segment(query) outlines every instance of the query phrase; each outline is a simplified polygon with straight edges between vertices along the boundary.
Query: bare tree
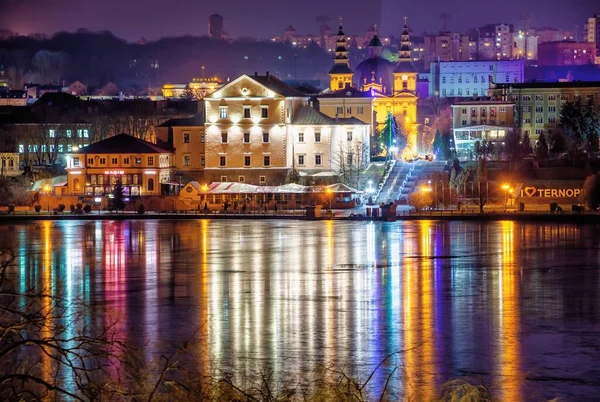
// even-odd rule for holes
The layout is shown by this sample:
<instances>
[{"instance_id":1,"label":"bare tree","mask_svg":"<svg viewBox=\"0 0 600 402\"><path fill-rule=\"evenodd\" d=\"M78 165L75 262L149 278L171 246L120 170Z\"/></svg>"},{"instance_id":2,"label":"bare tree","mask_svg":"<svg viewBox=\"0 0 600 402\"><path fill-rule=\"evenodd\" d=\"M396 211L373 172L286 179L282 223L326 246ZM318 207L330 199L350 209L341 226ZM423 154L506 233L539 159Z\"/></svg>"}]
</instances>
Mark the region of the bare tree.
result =
<instances>
[{"instance_id":1,"label":"bare tree","mask_svg":"<svg viewBox=\"0 0 600 402\"><path fill-rule=\"evenodd\" d=\"M54 52L46 50L41 50L36 53L32 59L32 64L35 70L36 77L41 84L59 84L67 65L68 61L68 55L63 52Z\"/></svg>"}]
</instances>

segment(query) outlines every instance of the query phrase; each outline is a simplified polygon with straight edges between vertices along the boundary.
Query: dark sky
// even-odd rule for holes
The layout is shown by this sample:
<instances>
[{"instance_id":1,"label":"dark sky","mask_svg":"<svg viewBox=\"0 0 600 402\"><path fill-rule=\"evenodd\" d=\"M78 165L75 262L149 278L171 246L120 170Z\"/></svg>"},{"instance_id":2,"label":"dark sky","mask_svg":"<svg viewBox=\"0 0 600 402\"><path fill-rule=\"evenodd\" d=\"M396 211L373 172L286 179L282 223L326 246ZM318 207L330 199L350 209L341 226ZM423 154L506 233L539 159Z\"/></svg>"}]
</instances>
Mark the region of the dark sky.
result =
<instances>
[{"instance_id":1,"label":"dark sky","mask_svg":"<svg viewBox=\"0 0 600 402\"><path fill-rule=\"evenodd\" d=\"M480 26L489 22L505 22L519 24L521 13L529 13L533 15L532 26L551 26L573 30L578 24L580 32L587 18L595 12L600 12L600 0L497 0L493 1L471 0L402 0L178 0L0 0L0 27L26 34L37 32L48 33L64 30L71 31L83 27L93 30L109 30L118 36L134 41L143 36L148 39L184 34L201 35L207 33L207 17L214 12L224 16L226 32L235 37L250 36L265 38L282 32L291 23L299 33L317 33L316 15L327 15L332 18L331 27L337 25L337 19L342 13L347 33L363 34L370 24L377 22L384 34L399 34L402 24L402 16L408 15L411 28L418 33L439 31L443 25L439 16L443 13L452 14L447 28L462 31L467 28Z\"/></svg>"}]
</instances>

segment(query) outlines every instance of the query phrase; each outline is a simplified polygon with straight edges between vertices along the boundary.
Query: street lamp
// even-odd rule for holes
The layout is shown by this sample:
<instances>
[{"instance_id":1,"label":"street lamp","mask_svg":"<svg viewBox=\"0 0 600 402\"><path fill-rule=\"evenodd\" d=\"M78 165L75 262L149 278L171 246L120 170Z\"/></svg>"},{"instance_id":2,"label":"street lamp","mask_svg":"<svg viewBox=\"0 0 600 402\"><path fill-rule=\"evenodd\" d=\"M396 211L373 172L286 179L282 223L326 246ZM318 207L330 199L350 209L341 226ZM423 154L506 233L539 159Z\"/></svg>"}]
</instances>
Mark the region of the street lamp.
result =
<instances>
[{"instance_id":1,"label":"street lamp","mask_svg":"<svg viewBox=\"0 0 600 402\"><path fill-rule=\"evenodd\" d=\"M507 208L507 194L510 192L512 195L512 190L509 184L503 184L501 188L504 190L504 212L506 212Z\"/></svg>"},{"instance_id":2,"label":"street lamp","mask_svg":"<svg viewBox=\"0 0 600 402\"><path fill-rule=\"evenodd\" d=\"M421 188L421 205L423 209L424 207L424 197L426 193L430 193L432 190L429 186L425 186Z\"/></svg>"},{"instance_id":3,"label":"street lamp","mask_svg":"<svg viewBox=\"0 0 600 402\"><path fill-rule=\"evenodd\" d=\"M332 200L331 201L333 190L331 188L327 188L326 190L328 202L329 202L329 212L331 212Z\"/></svg>"}]
</instances>

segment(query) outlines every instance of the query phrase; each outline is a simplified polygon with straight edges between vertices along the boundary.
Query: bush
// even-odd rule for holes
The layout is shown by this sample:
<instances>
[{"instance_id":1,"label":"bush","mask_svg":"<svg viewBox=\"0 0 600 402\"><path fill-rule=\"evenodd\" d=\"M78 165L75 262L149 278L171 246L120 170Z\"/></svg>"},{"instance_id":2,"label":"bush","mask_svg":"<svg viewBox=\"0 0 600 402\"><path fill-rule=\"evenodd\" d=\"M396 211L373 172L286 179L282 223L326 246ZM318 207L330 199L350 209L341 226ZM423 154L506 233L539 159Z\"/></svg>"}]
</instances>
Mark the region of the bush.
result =
<instances>
[{"instance_id":1,"label":"bush","mask_svg":"<svg viewBox=\"0 0 600 402\"><path fill-rule=\"evenodd\" d=\"M433 200L432 193L430 192L417 191L410 194L408 198L408 204L413 207L418 211L428 207L432 206Z\"/></svg>"},{"instance_id":2,"label":"bush","mask_svg":"<svg viewBox=\"0 0 600 402\"><path fill-rule=\"evenodd\" d=\"M63 204L59 204L57 210L58 208L58 212L63 213L66 208L67 207Z\"/></svg>"},{"instance_id":3,"label":"bush","mask_svg":"<svg viewBox=\"0 0 600 402\"><path fill-rule=\"evenodd\" d=\"M80 203L77 203L76 205L76 209L82 209L83 207L84 206Z\"/></svg>"},{"instance_id":4,"label":"bush","mask_svg":"<svg viewBox=\"0 0 600 402\"><path fill-rule=\"evenodd\" d=\"M588 176L585 180L582 193L582 197L584 202L586 206L593 210L597 210L600 203L600 173Z\"/></svg>"},{"instance_id":5,"label":"bush","mask_svg":"<svg viewBox=\"0 0 600 402\"><path fill-rule=\"evenodd\" d=\"M75 213L75 209L76 209L74 204L70 204L70 209L71 213Z\"/></svg>"},{"instance_id":6,"label":"bush","mask_svg":"<svg viewBox=\"0 0 600 402\"><path fill-rule=\"evenodd\" d=\"M8 213L14 213L15 209L15 205L13 204L9 204L8 207Z\"/></svg>"},{"instance_id":7,"label":"bush","mask_svg":"<svg viewBox=\"0 0 600 402\"><path fill-rule=\"evenodd\" d=\"M92 211L92 207L88 204L87 204L83 207L83 211L87 214L88 214Z\"/></svg>"},{"instance_id":8,"label":"bush","mask_svg":"<svg viewBox=\"0 0 600 402\"><path fill-rule=\"evenodd\" d=\"M143 204L141 204L138 206L137 213L140 214L144 214L145 212L145 208Z\"/></svg>"},{"instance_id":9,"label":"bush","mask_svg":"<svg viewBox=\"0 0 600 402\"><path fill-rule=\"evenodd\" d=\"M41 209L41 205L38 204L34 206L35 211L38 213L40 213Z\"/></svg>"}]
</instances>

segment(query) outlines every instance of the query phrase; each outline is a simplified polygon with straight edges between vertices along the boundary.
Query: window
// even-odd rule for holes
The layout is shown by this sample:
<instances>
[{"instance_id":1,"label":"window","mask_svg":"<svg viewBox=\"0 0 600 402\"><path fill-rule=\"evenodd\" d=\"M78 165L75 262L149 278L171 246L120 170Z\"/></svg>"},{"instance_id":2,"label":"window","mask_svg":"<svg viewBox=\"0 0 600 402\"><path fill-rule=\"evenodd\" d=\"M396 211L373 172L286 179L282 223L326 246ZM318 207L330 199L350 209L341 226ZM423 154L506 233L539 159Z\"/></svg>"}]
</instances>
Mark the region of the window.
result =
<instances>
[{"instance_id":1,"label":"window","mask_svg":"<svg viewBox=\"0 0 600 402\"><path fill-rule=\"evenodd\" d=\"M298 135L298 142L300 143L304 143L304 134L303 132L299 132Z\"/></svg>"},{"instance_id":2,"label":"window","mask_svg":"<svg viewBox=\"0 0 600 402\"><path fill-rule=\"evenodd\" d=\"M347 158L347 165L351 166L353 162L353 157L352 153L348 153Z\"/></svg>"},{"instance_id":3,"label":"window","mask_svg":"<svg viewBox=\"0 0 600 402\"><path fill-rule=\"evenodd\" d=\"M523 108L523 112L530 112L531 110L532 109L528 106L524 106Z\"/></svg>"},{"instance_id":4,"label":"window","mask_svg":"<svg viewBox=\"0 0 600 402\"><path fill-rule=\"evenodd\" d=\"M227 143L228 141L228 133L226 132L222 132L221 135L221 143Z\"/></svg>"},{"instance_id":5,"label":"window","mask_svg":"<svg viewBox=\"0 0 600 402\"><path fill-rule=\"evenodd\" d=\"M496 115L496 110L493 106L491 109L490 107L490 117L495 117Z\"/></svg>"},{"instance_id":6,"label":"window","mask_svg":"<svg viewBox=\"0 0 600 402\"><path fill-rule=\"evenodd\" d=\"M248 167L251 166L251 157L247 155L248 156L244 156L244 166Z\"/></svg>"},{"instance_id":7,"label":"window","mask_svg":"<svg viewBox=\"0 0 600 402\"><path fill-rule=\"evenodd\" d=\"M477 117L477 110L476 108L472 108L471 111L471 117Z\"/></svg>"},{"instance_id":8,"label":"window","mask_svg":"<svg viewBox=\"0 0 600 402\"><path fill-rule=\"evenodd\" d=\"M462 76L459 76L458 79L458 83L462 83Z\"/></svg>"},{"instance_id":9,"label":"window","mask_svg":"<svg viewBox=\"0 0 600 402\"><path fill-rule=\"evenodd\" d=\"M129 158L127 157L126 156L123 160L123 164L126 165L127 165L131 162L129 162Z\"/></svg>"},{"instance_id":10,"label":"window","mask_svg":"<svg viewBox=\"0 0 600 402\"><path fill-rule=\"evenodd\" d=\"M141 165L142 163L142 158L135 158L135 164L137 165Z\"/></svg>"},{"instance_id":11,"label":"window","mask_svg":"<svg viewBox=\"0 0 600 402\"><path fill-rule=\"evenodd\" d=\"M263 143L269 143L269 133L267 132L263 132Z\"/></svg>"},{"instance_id":12,"label":"window","mask_svg":"<svg viewBox=\"0 0 600 402\"><path fill-rule=\"evenodd\" d=\"M268 106L261 106L261 118L268 118Z\"/></svg>"},{"instance_id":13,"label":"window","mask_svg":"<svg viewBox=\"0 0 600 402\"><path fill-rule=\"evenodd\" d=\"M46 145L41 145L41 147L40 151L42 152L46 152Z\"/></svg>"},{"instance_id":14,"label":"window","mask_svg":"<svg viewBox=\"0 0 600 402\"><path fill-rule=\"evenodd\" d=\"M106 163L106 158L101 158L100 157L99 162L101 165L105 165Z\"/></svg>"},{"instance_id":15,"label":"window","mask_svg":"<svg viewBox=\"0 0 600 402\"><path fill-rule=\"evenodd\" d=\"M554 123L556 122L556 118L554 117L549 117L548 119L548 123Z\"/></svg>"},{"instance_id":16,"label":"window","mask_svg":"<svg viewBox=\"0 0 600 402\"><path fill-rule=\"evenodd\" d=\"M200 157L200 164L203 168L205 165L205 157L206 156L202 155Z\"/></svg>"},{"instance_id":17,"label":"window","mask_svg":"<svg viewBox=\"0 0 600 402\"><path fill-rule=\"evenodd\" d=\"M536 135L540 135L541 134L543 130L541 129L536 129L535 132Z\"/></svg>"},{"instance_id":18,"label":"window","mask_svg":"<svg viewBox=\"0 0 600 402\"><path fill-rule=\"evenodd\" d=\"M500 108L500 113L502 114L506 112L506 109L503 107Z\"/></svg>"},{"instance_id":19,"label":"window","mask_svg":"<svg viewBox=\"0 0 600 402\"><path fill-rule=\"evenodd\" d=\"M357 108L357 114L364 114L364 107L362 106L358 107Z\"/></svg>"},{"instance_id":20,"label":"window","mask_svg":"<svg viewBox=\"0 0 600 402\"><path fill-rule=\"evenodd\" d=\"M189 167L191 164L191 156L189 155L184 155L183 158L183 165L187 167Z\"/></svg>"},{"instance_id":21,"label":"window","mask_svg":"<svg viewBox=\"0 0 600 402\"><path fill-rule=\"evenodd\" d=\"M556 100L556 95L548 95L548 99L549 101L553 101Z\"/></svg>"},{"instance_id":22,"label":"window","mask_svg":"<svg viewBox=\"0 0 600 402\"><path fill-rule=\"evenodd\" d=\"M200 142L203 143L205 142L205 136L203 133L200 137Z\"/></svg>"},{"instance_id":23,"label":"window","mask_svg":"<svg viewBox=\"0 0 600 402\"><path fill-rule=\"evenodd\" d=\"M73 166L75 167L79 167L80 165L80 159L78 157L74 157L76 158L73 158Z\"/></svg>"},{"instance_id":24,"label":"window","mask_svg":"<svg viewBox=\"0 0 600 402\"><path fill-rule=\"evenodd\" d=\"M475 84L476 83L478 82L477 76L474 76L473 80Z\"/></svg>"},{"instance_id":25,"label":"window","mask_svg":"<svg viewBox=\"0 0 600 402\"><path fill-rule=\"evenodd\" d=\"M244 106L243 117L246 118L250 118L251 116L251 110L250 106Z\"/></svg>"},{"instance_id":26,"label":"window","mask_svg":"<svg viewBox=\"0 0 600 402\"><path fill-rule=\"evenodd\" d=\"M343 107L339 106L336 109L336 114L338 115L342 115L343 113Z\"/></svg>"},{"instance_id":27,"label":"window","mask_svg":"<svg viewBox=\"0 0 600 402\"><path fill-rule=\"evenodd\" d=\"M535 124L536 122L538 124L543 123L543 118L539 117L535 119Z\"/></svg>"},{"instance_id":28,"label":"window","mask_svg":"<svg viewBox=\"0 0 600 402\"><path fill-rule=\"evenodd\" d=\"M481 116L482 118L486 117L486 109L481 109Z\"/></svg>"},{"instance_id":29,"label":"window","mask_svg":"<svg viewBox=\"0 0 600 402\"><path fill-rule=\"evenodd\" d=\"M244 183L245 181L245 176L240 176L239 175L238 180L240 183Z\"/></svg>"},{"instance_id":30,"label":"window","mask_svg":"<svg viewBox=\"0 0 600 402\"><path fill-rule=\"evenodd\" d=\"M525 124L529 124L531 123L531 119L529 118L525 118L524 121Z\"/></svg>"},{"instance_id":31,"label":"window","mask_svg":"<svg viewBox=\"0 0 600 402\"><path fill-rule=\"evenodd\" d=\"M320 154L315 154L315 165L317 166L321 166L322 164L322 155Z\"/></svg>"},{"instance_id":32,"label":"window","mask_svg":"<svg viewBox=\"0 0 600 402\"><path fill-rule=\"evenodd\" d=\"M446 96L446 89L444 89L446 88L442 89L442 96Z\"/></svg>"},{"instance_id":33,"label":"window","mask_svg":"<svg viewBox=\"0 0 600 402\"><path fill-rule=\"evenodd\" d=\"M227 176L221 176L220 178L221 182L227 182Z\"/></svg>"},{"instance_id":34,"label":"window","mask_svg":"<svg viewBox=\"0 0 600 402\"><path fill-rule=\"evenodd\" d=\"M155 179L152 178L148 179L148 183L147 188L148 191L154 191L154 180Z\"/></svg>"},{"instance_id":35,"label":"window","mask_svg":"<svg viewBox=\"0 0 600 402\"><path fill-rule=\"evenodd\" d=\"M24 150L25 148L23 144L20 144L18 147L19 153L23 153L25 152Z\"/></svg>"},{"instance_id":36,"label":"window","mask_svg":"<svg viewBox=\"0 0 600 402\"><path fill-rule=\"evenodd\" d=\"M461 114L467 114L467 109L466 108L462 108L461 110Z\"/></svg>"},{"instance_id":37,"label":"window","mask_svg":"<svg viewBox=\"0 0 600 402\"><path fill-rule=\"evenodd\" d=\"M556 112L556 108L555 106L552 106L548 107L548 112Z\"/></svg>"},{"instance_id":38,"label":"window","mask_svg":"<svg viewBox=\"0 0 600 402\"><path fill-rule=\"evenodd\" d=\"M458 96L462 96L462 88L459 88L458 91Z\"/></svg>"},{"instance_id":39,"label":"window","mask_svg":"<svg viewBox=\"0 0 600 402\"><path fill-rule=\"evenodd\" d=\"M89 131L87 129L83 129L82 132L82 138L89 138Z\"/></svg>"},{"instance_id":40,"label":"window","mask_svg":"<svg viewBox=\"0 0 600 402\"><path fill-rule=\"evenodd\" d=\"M93 163L93 158L88 158L87 161L88 165L92 165Z\"/></svg>"},{"instance_id":41,"label":"window","mask_svg":"<svg viewBox=\"0 0 600 402\"><path fill-rule=\"evenodd\" d=\"M67 138L71 138L72 136L72 131L70 130L66 130L66 132Z\"/></svg>"},{"instance_id":42,"label":"window","mask_svg":"<svg viewBox=\"0 0 600 402\"><path fill-rule=\"evenodd\" d=\"M153 166L154 164L154 157L148 157L148 166Z\"/></svg>"},{"instance_id":43,"label":"window","mask_svg":"<svg viewBox=\"0 0 600 402\"><path fill-rule=\"evenodd\" d=\"M320 143L321 141L321 133L317 131L314 133L315 137L315 143Z\"/></svg>"},{"instance_id":44,"label":"window","mask_svg":"<svg viewBox=\"0 0 600 402\"><path fill-rule=\"evenodd\" d=\"M228 115L228 113L227 106L222 106L220 107L219 108L220 113L219 115L220 119L227 119Z\"/></svg>"},{"instance_id":45,"label":"window","mask_svg":"<svg viewBox=\"0 0 600 402\"><path fill-rule=\"evenodd\" d=\"M114 165L118 164L118 158L112 158L111 163Z\"/></svg>"},{"instance_id":46,"label":"window","mask_svg":"<svg viewBox=\"0 0 600 402\"><path fill-rule=\"evenodd\" d=\"M510 78L509 74L506 74L505 77L505 81L506 83L510 82Z\"/></svg>"},{"instance_id":47,"label":"window","mask_svg":"<svg viewBox=\"0 0 600 402\"><path fill-rule=\"evenodd\" d=\"M270 157L269 155L265 155L264 158L264 166L270 166Z\"/></svg>"},{"instance_id":48,"label":"window","mask_svg":"<svg viewBox=\"0 0 600 402\"><path fill-rule=\"evenodd\" d=\"M561 95L560 98L560 100L564 101L568 101L569 98L568 95Z\"/></svg>"},{"instance_id":49,"label":"window","mask_svg":"<svg viewBox=\"0 0 600 402\"><path fill-rule=\"evenodd\" d=\"M249 132L245 132L243 135L243 142L246 143L250 143L250 134Z\"/></svg>"},{"instance_id":50,"label":"window","mask_svg":"<svg viewBox=\"0 0 600 402\"><path fill-rule=\"evenodd\" d=\"M303 154L299 154L298 157L298 165L303 166L304 166L305 162L305 155Z\"/></svg>"},{"instance_id":51,"label":"window","mask_svg":"<svg viewBox=\"0 0 600 402\"><path fill-rule=\"evenodd\" d=\"M531 96L527 95L523 95L525 96L522 96L522 100L525 101L529 101L531 100Z\"/></svg>"},{"instance_id":52,"label":"window","mask_svg":"<svg viewBox=\"0 0 600 402\"><path fill-rule=\"evenodd\" d=\"M50 129L49 132L49 137L51 138L55 138L56 134L55 135L55 131L54 129Z\"/></svg>"},{"instance_id":53,"label":"window","mask_svg":"<svg viewBox=\"0 0 600 402\"><path fill-rule=\"evenodd\" d=\"M353 137L353 133L350 131L348 131L347 134L347 141L352 141Z\"/></svg>"},{"instance_id":54,"label":"window","mask_svg":"<svg viewBox=\"0 0 600 402\"><path fill-rule=\"evenodd\" d=\"M493 65L489 65L489 71L493 71Z\"/></svg>"},{"instance_id":55,"label":"window","mask_svg":"<svg viewBox=\"0 0 600 402\"><path fill-rule=\"evenodd\" d=\"M446 76L442 77L442 83L446 83L446 77L444 77Z\"/></svg>"},{"instance_id":56,"label":"window","mask_svg":"<svg viewBox=\"0 0 600 402\"><path fill-rule=\"evenodd\" d=\"M262 184L266 183L266 176L262 175L259 177L259 181L261 185Z\"/></svg>"},{"instance_id":57,"label":"window","mask_svg":"<svg viewBox=\"0 0 600 402\"><path fill-rule=\"evenodd\" d=\"M190 134L188 133L184 133L183 136L183 143L187 144L190 143Z\"/></svg>"},{"instance_id":58,"label":"window","mask_svg":"<svg viewBox=\"0 0 600 402\"><path fill-rule=\"evenodd\" d=\"M403 81L402 84L403 89L407 89L408 88L408 84L407 81Z\"/></svg>"},{"instance_id":59,"label":"window","mask_svg":"<svg viewBox=\"0 0 600 402\"><path fill-rule=\"evenodd\" d=\"M535 109L536 113L540 113L543 112L543 107L539 106L538 105Z\"/></svg>"},{"instance_id":60,"label":"window","mask_svg":"<svg viewBox=\"0 0 600 402\"><path fill-rule=\"evenodd\" d=\"M471 92L470 89L466 89L466 95L469 96L470 96L471 93L469 92Z\"/></svg>"},{"instance_id":61,"label":"window","mask_svg":"<svg viewBox=\"0 0 600 402\"><path fill-rule=\"evenodd\" d=\"M347 110L347 114L351 114L352 112L352 108L351 106L346 108Z\"/></svg>"}]
</instances>

